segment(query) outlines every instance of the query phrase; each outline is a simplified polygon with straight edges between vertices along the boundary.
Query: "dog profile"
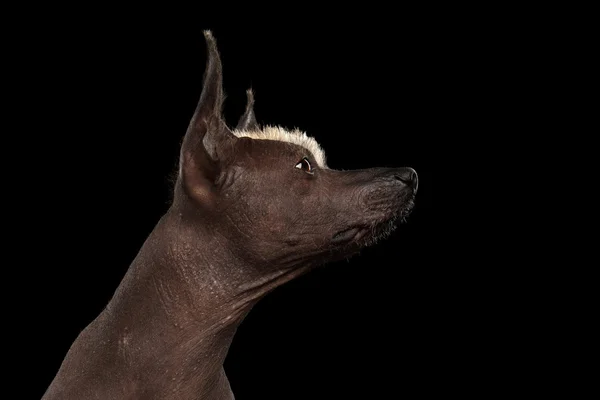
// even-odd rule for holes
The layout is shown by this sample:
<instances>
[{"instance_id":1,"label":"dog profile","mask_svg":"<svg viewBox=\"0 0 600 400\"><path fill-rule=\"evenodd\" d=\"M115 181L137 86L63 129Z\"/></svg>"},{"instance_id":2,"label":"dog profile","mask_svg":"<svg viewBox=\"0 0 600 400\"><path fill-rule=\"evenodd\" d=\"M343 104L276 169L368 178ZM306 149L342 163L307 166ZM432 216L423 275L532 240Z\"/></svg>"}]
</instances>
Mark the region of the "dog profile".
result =
<instances>
[{"instance_id":1,"label":"dog profile","mask_svg":"<svg viewBox=\"0 0 600 400\"><path fill-rule=\"evenodd\" d=\"M182 142L172 202L143 245L107 306L76 338L42 399L234 399L233 394L223 368L223 363L238 326L256 303L275 288L323 264L348 257L389 234L412 210L418 186L417 173L411 168L376 168L342 171L328 168L324 151L317 141L302 131L259 125L254 112L254 94L248 90L246 108L235 129L229 128L223 117L222 67L215 39L210 31L205 31L208 59L200 98Z\"/></svg>"}]
</instances>

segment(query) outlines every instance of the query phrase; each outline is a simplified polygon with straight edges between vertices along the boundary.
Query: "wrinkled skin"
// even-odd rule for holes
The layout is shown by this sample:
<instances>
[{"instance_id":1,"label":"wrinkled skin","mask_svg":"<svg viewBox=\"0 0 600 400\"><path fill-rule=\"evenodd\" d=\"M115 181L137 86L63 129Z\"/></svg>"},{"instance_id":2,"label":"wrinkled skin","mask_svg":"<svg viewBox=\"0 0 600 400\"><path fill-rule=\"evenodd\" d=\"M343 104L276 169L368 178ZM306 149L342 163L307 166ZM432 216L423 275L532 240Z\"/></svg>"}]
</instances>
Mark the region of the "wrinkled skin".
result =
<instances>
[{"instance_id":1,"label":"wrinkled skin","mask_svg":"<svg viewBox=\"0 0 600 400\"><path fill-rule=\"evenodd\" d=\"M340 171L317 167L310 153L301 146L283 142L236 138L232 151L231 162L225 162L221 169L214 195L218 199L208 213L217 219L215 226L253 264L267 263L279 267L292 267L348 256L390 228L388 222L406 214L412 206L413 191L402 179L411 179L412 170L403 168L398 169L380 168L352 171ZM312 175L295 167L305 156L313 167ZM203 208L202 199L196 200L194 207ZM335 235L352 229L345 235Z\"/></svg>"},{"instance_id":2,"label":"wrinkled skin","mask_svg":"<svg viewBox=\"0 0 600 400\"><path fill-rule=\"evenodd\" d=\"M43 399L234 399L223 369L223 362L238 325L258 300L276 287L326 262L350 256L390 232L396 221L409 215L417 188L417 175L411 168L377 168L354 171L339 171L317 166L314 156L305 148L291 143L235 137L222 119L222 86L221 65L215 42L210 33L206 33L209 57L202 95L182 144L179 175L175 186L174 201L148 238L104 311L75 340ZM253 96L249 91L248 106L238 125L237 129L257 129L257 123L253 111Z\"/></svg>"}]
</instances>

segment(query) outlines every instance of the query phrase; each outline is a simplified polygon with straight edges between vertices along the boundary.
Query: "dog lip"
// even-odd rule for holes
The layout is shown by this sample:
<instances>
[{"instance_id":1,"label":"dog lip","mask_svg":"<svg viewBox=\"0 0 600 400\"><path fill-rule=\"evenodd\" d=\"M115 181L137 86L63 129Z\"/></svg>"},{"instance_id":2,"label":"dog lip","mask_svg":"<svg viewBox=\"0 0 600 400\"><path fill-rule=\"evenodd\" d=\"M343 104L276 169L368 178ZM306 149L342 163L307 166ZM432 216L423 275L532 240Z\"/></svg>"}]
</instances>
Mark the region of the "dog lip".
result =
<instances>
[{"instance_id":1,"label":"dog lip","mask_svg":"<svg viewBox=\"0 0 600 400\"><path fill-rule=\"evenodd\" d=\"M363 235L366 230L362 228L358 227L353 227L346 229L334 234L331 240L333 244L339 244L356 240L360 239Z\"/></svg>"}]
</instances>

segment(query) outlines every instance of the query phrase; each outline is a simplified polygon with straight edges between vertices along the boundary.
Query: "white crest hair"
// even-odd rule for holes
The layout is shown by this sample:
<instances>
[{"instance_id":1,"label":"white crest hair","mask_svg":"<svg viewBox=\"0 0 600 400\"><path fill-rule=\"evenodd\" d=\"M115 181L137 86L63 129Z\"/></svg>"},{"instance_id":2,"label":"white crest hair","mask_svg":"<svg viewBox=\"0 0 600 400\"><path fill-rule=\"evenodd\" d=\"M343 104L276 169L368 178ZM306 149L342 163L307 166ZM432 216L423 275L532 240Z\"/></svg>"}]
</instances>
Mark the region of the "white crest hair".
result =
<instances>
[{"instance_id":1,"label":"white crest hair","mask_svg":"<svg viewBox=\"0 0 600 400\"><path fill-rule=\"evenodd\" d=\"M326 166L326 159L324 151L314 138L306 135L308 134L297 129L289 131L281 127L270 126L266 126L259 130L252 130L248 131L244 130L234 130L233 134L238 137L245 137L262 140L271 140L292 143L303 147L312 153L318 166L325 168Z\"/></svg>"}]
</instances>

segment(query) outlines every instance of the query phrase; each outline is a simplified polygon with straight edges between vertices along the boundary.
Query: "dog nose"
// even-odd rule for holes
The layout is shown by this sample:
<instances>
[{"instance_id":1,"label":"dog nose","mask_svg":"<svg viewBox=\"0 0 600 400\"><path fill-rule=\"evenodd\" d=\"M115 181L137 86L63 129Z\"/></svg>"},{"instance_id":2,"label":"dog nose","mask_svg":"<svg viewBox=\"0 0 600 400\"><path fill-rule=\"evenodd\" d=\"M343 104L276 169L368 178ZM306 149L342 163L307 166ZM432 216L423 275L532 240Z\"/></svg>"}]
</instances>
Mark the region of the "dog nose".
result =
<instances>
[{"instance_id":1,"label":"dog nose","mask_svg":"<svg viewBox=\"0 0 600 400\"><path fill-rule=\"evenodd\" d=\"M415 193L418 188L418 176L416 172L413 168L403 168L393 175L398 180L399 180L406 185L412 188Z\"/></svg>"}]
</instances>

